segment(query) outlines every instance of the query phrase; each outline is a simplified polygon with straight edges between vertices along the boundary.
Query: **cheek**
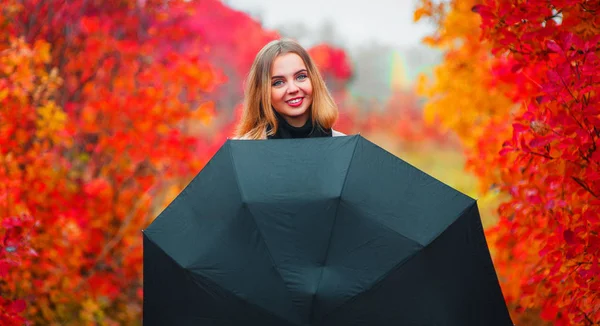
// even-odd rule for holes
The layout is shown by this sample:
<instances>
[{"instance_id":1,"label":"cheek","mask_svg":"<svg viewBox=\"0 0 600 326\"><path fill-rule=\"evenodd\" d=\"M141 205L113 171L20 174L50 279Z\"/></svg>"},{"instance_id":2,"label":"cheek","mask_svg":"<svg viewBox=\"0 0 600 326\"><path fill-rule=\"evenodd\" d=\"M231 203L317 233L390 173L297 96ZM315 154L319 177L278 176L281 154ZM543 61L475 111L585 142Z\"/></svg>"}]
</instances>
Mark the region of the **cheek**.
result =
<instances>
[{"instance_id":1,"label":"cheek","mask_svg":"<svg viewBox=\"0 0 600 326\"><path fill-rule=\"evenodd\" d=\"M304 89L304 92L309 95L312 95L313 91L312 84L310 83L308 83Z\"/></svg>"},{"instance_id":2,"label":"cheek","mask_svg":"<svg viewBox=\"0 0 600 326\"><path fill-rule=\"evenodd\" d=\"M276 89L272 89L271 92L271 100L274 104L275 103L281 100L281 91Z\"/></svg>"}]
</instances>

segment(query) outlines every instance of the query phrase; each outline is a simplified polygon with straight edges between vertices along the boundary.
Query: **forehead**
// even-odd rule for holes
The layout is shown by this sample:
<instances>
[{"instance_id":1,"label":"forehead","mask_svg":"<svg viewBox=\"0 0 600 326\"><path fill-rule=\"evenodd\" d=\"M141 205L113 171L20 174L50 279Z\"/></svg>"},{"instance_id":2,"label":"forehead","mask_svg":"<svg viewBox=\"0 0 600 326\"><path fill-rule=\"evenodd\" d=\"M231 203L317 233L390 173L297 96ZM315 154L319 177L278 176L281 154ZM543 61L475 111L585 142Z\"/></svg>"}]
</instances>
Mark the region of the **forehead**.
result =
<instances>
[{"instance_id":1,"label":"forehead","mask_svg":"<svg viewBox=\"0 0 600 326\"><path fill-rule=\"evenodd\" d=\"M293 74L299 71L299 70L306 69L304 62L298 54L294 53L286 53L276 57L272 64L271 76L280 75L286 75Z\"/></svg>"}]
</instances>

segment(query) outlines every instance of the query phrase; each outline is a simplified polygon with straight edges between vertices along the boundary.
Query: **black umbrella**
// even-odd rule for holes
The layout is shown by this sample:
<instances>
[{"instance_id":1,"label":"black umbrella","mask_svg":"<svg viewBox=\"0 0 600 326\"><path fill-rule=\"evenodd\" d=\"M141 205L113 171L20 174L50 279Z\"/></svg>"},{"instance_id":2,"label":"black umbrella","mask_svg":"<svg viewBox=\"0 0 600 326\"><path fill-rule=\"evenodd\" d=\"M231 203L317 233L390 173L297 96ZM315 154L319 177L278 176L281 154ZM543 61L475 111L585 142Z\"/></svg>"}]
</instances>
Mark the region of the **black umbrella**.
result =
<instances>
[{"instance_id":1,"label":"black umbrella","mask_svg":"<svg viewBox=\"0 0 600 326\"><path fill-rule=\"evenodd\" d=\"M363 325L368 326L391 325L512 325L499 285L483 232L476 201L444 184L359 136L255 141L228 140L205 167L144 232L144 323L148 325Z\"/></svg>"}]
</instances>

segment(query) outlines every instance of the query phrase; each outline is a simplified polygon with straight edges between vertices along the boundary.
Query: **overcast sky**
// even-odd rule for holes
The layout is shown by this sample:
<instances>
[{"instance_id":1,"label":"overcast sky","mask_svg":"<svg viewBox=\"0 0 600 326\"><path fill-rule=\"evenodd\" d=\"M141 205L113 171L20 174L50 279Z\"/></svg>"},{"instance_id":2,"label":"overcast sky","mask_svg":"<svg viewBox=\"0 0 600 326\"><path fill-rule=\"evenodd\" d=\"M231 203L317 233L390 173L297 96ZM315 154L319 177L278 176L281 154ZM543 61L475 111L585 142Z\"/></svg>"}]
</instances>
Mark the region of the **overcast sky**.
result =
<instances>
[{"instance_id":1,"label":"overcast sky","mask_svg":"<svg viewBox=\"0 0 600 326\"><path fill-rule=\"evenodd\" d=\"M431 27L425 23L413 24L413 12L418 0L369 0L365 1L349 0L222 0L227 4L236 9L247 12L254 16L259 15L265 27L272 28L286 24L303 23L310 27L317 27L323 25L325 21L330 20L333 24L338 34L351 46L361 45L376 41L400 48L418 44L421 38L431 32Z\"/></svg>"}]
</instances>

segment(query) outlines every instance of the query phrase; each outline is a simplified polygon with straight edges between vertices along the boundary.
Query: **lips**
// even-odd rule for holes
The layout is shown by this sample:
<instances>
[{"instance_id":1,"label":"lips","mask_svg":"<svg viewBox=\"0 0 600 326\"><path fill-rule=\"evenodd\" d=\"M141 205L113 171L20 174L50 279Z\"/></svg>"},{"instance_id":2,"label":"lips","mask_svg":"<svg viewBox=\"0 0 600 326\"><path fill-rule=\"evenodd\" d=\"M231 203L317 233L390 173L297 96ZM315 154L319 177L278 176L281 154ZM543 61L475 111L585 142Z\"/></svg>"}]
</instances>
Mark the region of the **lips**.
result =
<instances>
[{"instance_id":1,"label":"lips","mask_svg":"<svg viewBox=\"0 0 600 326\"><path fill-rule=\"evenodd\" d=\"M293 107L300 107L298 106L302 105L304 98L302 97L298 97L290 100L286 101L287 104Z\"/></svg>"}]
</instances>

